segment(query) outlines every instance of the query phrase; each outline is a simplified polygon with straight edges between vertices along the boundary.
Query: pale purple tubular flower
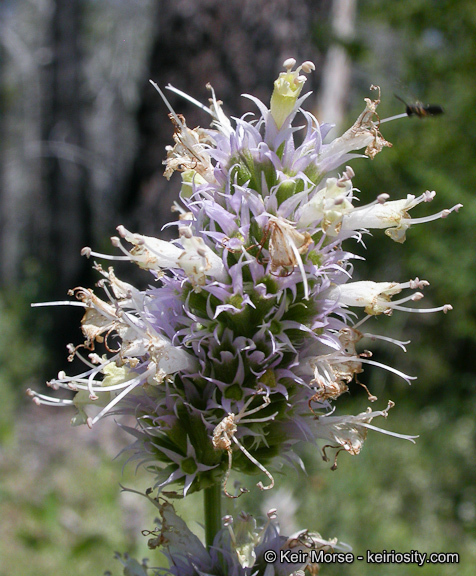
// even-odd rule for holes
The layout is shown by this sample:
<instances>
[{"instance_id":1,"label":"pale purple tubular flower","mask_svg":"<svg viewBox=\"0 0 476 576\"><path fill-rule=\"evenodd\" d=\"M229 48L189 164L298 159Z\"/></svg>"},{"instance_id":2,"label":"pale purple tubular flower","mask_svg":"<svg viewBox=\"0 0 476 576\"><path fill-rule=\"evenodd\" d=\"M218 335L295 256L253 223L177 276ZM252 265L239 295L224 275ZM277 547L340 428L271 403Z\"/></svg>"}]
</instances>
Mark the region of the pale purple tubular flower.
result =
<instances>
[{"instance_id":1,"label":"pale purple tubular flower","mask_svg":"<svg viewBox=\"0 0 476 576\"><path fill-rule=\"evenodd\" d=\"M377 416L382 416L386 418L390 409L394 406L393 402L389 401L387 408L381 411L372 411L369 407L367 411L354 416L336 416L328 415L316 416L314 426L314 430L317 437L325 439L333 443L324 447L322 451L324 459L328 460L325 450L326 447L337 448L334 461L333 468L337 467L336 461L338 453L343 450L352 455L356 455L360 453L364 441L367 435L367 429L375 430L388 435L408 440L414 443L418 436L404 435L388 431L371 425L370 422Z\"/></svg>"},{"instance_id":2,"label":"pale purple tubular flower","mask_svg":"<svg viewBox=\"0 0 476 576\"><path fill-rule=\"evenodd\" d=\"M382 195L373 203L369 205L356 208L344 216L342 223L342 230L377 229L386 229L385 232L390 238L397 242L404 243L406 230L413 224L426 223L441 218L445 218L453 211L458 211L462 206L462 204L458 204L449 209L446 209L427 217L413 219L408 215L408 211L422 202L431 202L437 193L433 192L427 191L418 198L412 195L407 195L406 199L391 201L387 201L389 195Z\"/></svg>"}]
</instances>

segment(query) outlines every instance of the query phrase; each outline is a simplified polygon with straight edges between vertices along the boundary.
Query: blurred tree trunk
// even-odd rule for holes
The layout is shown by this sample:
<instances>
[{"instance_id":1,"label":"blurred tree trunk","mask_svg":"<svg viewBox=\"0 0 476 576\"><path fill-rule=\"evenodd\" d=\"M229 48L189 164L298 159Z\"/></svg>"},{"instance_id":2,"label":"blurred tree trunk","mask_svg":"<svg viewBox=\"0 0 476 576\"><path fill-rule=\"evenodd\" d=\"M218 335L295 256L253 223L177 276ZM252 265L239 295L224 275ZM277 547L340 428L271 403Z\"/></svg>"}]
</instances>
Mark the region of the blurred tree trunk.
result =
<instances>
[{"instance_id":1,"label":"blurred tree trunk","mask_svg":"<svg viewBox=\"0 0 476 576\"><path fill-rule=\"evenodd\" d=\"M171 143L173 130L164 105L157 93L148 82L149 77L163 87L169 83L207 104L209 94L205 87L208 81L212 84L228 115L240 116L246 111L256 109L249 100L241 98L242 93L251 93L268 104L274 82L285 58L294 57L300 63L305 60L313 60L318 68L305 87L315 90L323 61L312 40L315 27L328 20L331 2L327 0L275 0L268 2L251 0L159 0L155 28L155 38L150 58L148 76L144 80L143 98L137 116L139 143L136 158L124 191L123 207L128 225L144 234L157 234L163 224L170 220L170 206L177 197L179 184L168 184L162 176L166 145ZM189 126L208 125L208 118L200 110L169 92L168 97L177 112L184 114Z\"/></svg>"},{"instance_id":2,"label":"blurred tree trunk","mask_svg":"<svg viewBox=\"0 0 476 576\"><path fill-rule=\"evenodd\" d=\"M331 20L333 42L329 47L323 68L321 89L319 100L319 111L318 118L335 124L338 129L342 126L346 110L350 84L352 64L346 46L354 39L357 8L357 0L333 0Z\"/></svg>"},{"instance_id":3,"label":"blurred tree trunk","mask_svg":"<svg viewBox=\"0 0 476 576\"><path fill-rule=\"evenodd\" d=\"M37 244L37 254L41 262L46 262L49 276L49 296L54 299L65 299L67 290L75 286L89 274L90 264L86 259L80 257L80 249L90 243L90 215L87 197L87 171L81 160L84 147L84 135L82 121L81 82L81 64L80 37L82 0L56 0L51 21L49 46L51 50L50 64L44 66L43 83L43 101L41 153L44 158L42 165L42 201L32 227L32 241ZM53 312L55 324L54 337L64 351L65 342L77 340L77 314L66 307Z\"/></svg>"},{"instance_id":4,"label":"blurred tree trunk","mask_svg":"<svg viewBox=\"0 0 476 576\"><path fill-rule=\"evenodd\" d=\"M32 150L39 139L40 109L40 92L37 65L25 39L12 22L13 17L5 2L0 2L0 41L2 76L0 84L2 97L0 151L2 177L0 193L0 245L1 249L0 270L0 286L15 291L24 275L23 259L29 251L31 224L34 211L41 203L38 198L40 187L40 175L39 162L32 159Z\"/></svg>"},{"instance_id":5,"label":"blurred tree trunk","mask_svg":"<svg viewBox=\"0 0 476 576\"><path fill-rule=\"evenodd\" d=\"M42 154L46 156L44 163L43 180L46 207L45 214L47 228L46 232L36 229L42 245L43 255L55 271L59 293L63 293L77 282L83 267L83 262L79 255L81 248L87 244L90 238L90 225L88 204L86 196L87 174L85 168L79 161L81 151L84 147L84 139L80 93L81 77L81 56L79 44L82 0L56 0L52 23L52 64L46 68L44 92L43 135L43 147Z\"/></svg>"}]
</instances>

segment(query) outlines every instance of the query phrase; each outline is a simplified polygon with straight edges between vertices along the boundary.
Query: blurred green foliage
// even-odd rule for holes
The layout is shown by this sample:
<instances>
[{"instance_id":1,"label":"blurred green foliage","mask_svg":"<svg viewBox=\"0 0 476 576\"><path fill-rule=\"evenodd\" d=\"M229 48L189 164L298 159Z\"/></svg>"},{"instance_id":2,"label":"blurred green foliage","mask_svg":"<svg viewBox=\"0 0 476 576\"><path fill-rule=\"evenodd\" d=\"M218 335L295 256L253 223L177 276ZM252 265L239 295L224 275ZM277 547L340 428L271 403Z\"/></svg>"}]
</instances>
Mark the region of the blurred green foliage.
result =
<instances>
[{"instance_id":1,"label":"blurred green foliage","mask_svg":"<svg viewBox=\"0 0 476 576\"><path fill-rule=\"evenodd\" d=\"M32 314L28 303L22 295L12 295L0 294L0 442L7 441L13 432L13 424L16 411L25 397L25 390L29 384L33 382L38 383L38 377L42 372L47 355L38 333L28 325L28 317Z\"/></svg>"},{"instance_id":2,"label":"blurred green foliage","mask_svg":"<svg viewBox=\"0 0 476 576\"><path fill-rule=\"evenodd\" d=\"M399 93L396 81L407 87L407 93L399 94L410 101L412 97L426 103L437 103L445 108L445 116L425 119L411 118L382 125L382 133L394 144L393 148L378 156L374 161L359 165L356 182L365 195L365 200L373 199L377 193L387 192L394 198L410 194L418 195L427 189L436 190L437 196L434 201L415 210L411 217L423 216L458 203L465 205L459 214L431 224L412 227L404 246L384 246L369 240L368 271L376 273L389 267L389 257L397 261L399 277L420 275L428 279L432 284L427 291L430 303L440 304L449 300L455 306L449 320L443 319L445 363L453 365L444 373L474 371L471 354L457 356L462 345L463 351L476 350L476 302L473 296L476 276L476 230L473 223L476 217L476 164L474 160L476 149L476 119L474 113L476 94L473 76L476 65L476 7L474 3L461 0L435 2L430 0L393 2L368 0L362 3L362 30L371 30L374 25L382 27L380 33L394 36L398 48L393 54L394 69L384 68L376 51L367 50L365 60L355 63L362 75L385 87L379 113L382 118L404 110L402 105L390 96L392 91ZM422 329L423 345L429 338L433 346L443 335L441 331ZM372 43L372 39L362 37L362 41ZM476 390L473 375L472 392Z\"/></svg>"},{"instance_id":3,"label":"blurred green foliage","mask_svg":"<svg viewBox=\"0 0 476 576\"><path fill-rule=\"evenodd\" d=\"M388 422L373 422L376 426L401 432L420 435L415 445L371 431L362 452L355 458L342 453L338 459L338 469L333 472L326 466L316 464L317 449L312 455L308 449L305 458L309 474L305 482L305 496L297 514L301 525L316 527L326 537L336 536L352 545L354 554L366 556L366 551L430 552L457 552L460 556L460 563L422 566L389 564L378 566L356 561L351 567L326 566L324 574L371 575L376 574L445 576L449 575L468 576L474 573L476 558L475 490L476 480L476 447L474 441L476 430L474 419L460 414L459 418L448 417L432 408L414 410L398 404ZM302 484L296 494L304 492ZM359 408L364 409L362 401Z\"/></svg>"},{"instance_id":4,"label":"blurred green foliage","mask_svg":"<svg viewBox=\"0 0 476 576\"><path fill-rule=\"evenodd\" d=\"M134 477L134 470L129 468L121 479L119 462L112 462L112 456L96 443L91 444L83 433L78 439L78 430L61 430L62 440L58 440L47 423L29 412L32 426L17 424L15 439L1 449L0 474L2 481L0 492L0 576L50 576L58 574L85 576L103 573L106 569L117 567L112 555L116 549L127 550L140 556L147 555L146 539L141 536L140 529L153 527L154 510L144 509L140 496L125 500L120 495L119 481L128 486L140 484L140 478ZM67 418L59 418L64 427L68 426Z\"/></svg>"},{"instance_id":5,"label":"blurred green foliage","mask_svg":"<svg viewBox=\"0 0 476 576\"><path fill-rule=\"evenodd\" d=\"M427 189L437 191L437 196L432 203L419 206L412 214L413 218L427 215L458 203L463 203L463 209L444 220L411 227L404 246L369 238L366 265L359 267L363 276L378 280L404 280L418 276L431 282L420 305L430 307L450 302L455 309L447 315L416 316L412 315L392 319L392 333L396 322L401 323L401 336L412 340L406 359L398 366L418 375L417 387L400 400L422 408L432 406L445 413L473 413L472 399L476 391L476 375L474 359L476 351L476 302L474 285L476 278L476 164L476 118L474 114L476 91L473 75L476 64L476 4L461 0L435 2L430 0L391 2L370 0L362 3L360 31L380 30L380 34L393 36L398 49L393 51L393 69L383 64L376 50L366 50L366 60L355 62L360 74L385 88L379 111L381 118L403 111L401 104L390 96L397 79L416 98L425 103L437 103L444 107L446 115L422 120L414 117L382 125L383 135L395 145L372 161L359 164L355 185L362 189L364 201L372 200L379 193L386 192L394 199L410 194L419 195ZM362 34L362 42L372 45L373 39Z\"/></svg>"}]
</instances>

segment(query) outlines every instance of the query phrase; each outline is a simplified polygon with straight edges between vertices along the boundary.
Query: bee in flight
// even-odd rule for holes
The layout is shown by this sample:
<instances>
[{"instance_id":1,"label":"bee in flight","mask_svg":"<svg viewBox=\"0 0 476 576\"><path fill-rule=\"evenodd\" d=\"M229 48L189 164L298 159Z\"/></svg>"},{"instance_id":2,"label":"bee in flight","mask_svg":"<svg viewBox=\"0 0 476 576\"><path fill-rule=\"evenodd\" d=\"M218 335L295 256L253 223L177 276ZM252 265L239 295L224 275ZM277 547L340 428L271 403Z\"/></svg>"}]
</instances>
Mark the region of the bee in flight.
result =
<instances>
[{"instance_id":1,"label":"bee in flight","mask_svg":"<svg viewBox=\"0 0 476 576\"><path fill-rule=\"evenodd\" d=\"M430 116L435 116L443 114L444 112L442 107L438 105L425 105L419 102L412 104L407 104L402 98L395 94L395 97L399 100L404 104L406 108L406 112L407 116L416 116L420 118L424 118Z\"/></svg>"}]
</instances>

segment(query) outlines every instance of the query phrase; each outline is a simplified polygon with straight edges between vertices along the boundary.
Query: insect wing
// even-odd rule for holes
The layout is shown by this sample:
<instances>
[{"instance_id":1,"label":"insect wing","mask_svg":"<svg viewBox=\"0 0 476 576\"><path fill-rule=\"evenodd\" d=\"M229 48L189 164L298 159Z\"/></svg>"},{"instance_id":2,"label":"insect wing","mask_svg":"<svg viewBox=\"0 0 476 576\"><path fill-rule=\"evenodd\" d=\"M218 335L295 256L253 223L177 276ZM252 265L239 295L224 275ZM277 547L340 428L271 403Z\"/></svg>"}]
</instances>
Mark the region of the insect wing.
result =
<instances>
[{"instance_id":1,"label":"insect wing","mask_svg":"<svg viewBox=\"0 0 476 576\"><path fill-rule=\"evenodd\" d=\"M406 114L409 116L416 116L420 118L424 118L428 116L435 116L443 114L444 112L443 108L439 105L425 105L419 102L415 102L414 104L409 104L399 96L396 94L394 94L396 98L402 102L405 106L406 110Z\"/></svg>"}]
</instances>

